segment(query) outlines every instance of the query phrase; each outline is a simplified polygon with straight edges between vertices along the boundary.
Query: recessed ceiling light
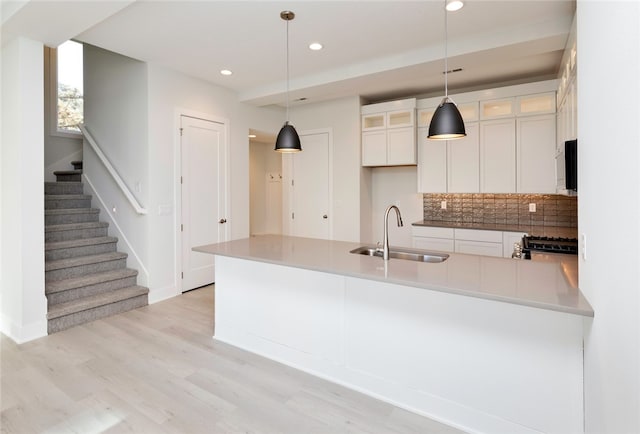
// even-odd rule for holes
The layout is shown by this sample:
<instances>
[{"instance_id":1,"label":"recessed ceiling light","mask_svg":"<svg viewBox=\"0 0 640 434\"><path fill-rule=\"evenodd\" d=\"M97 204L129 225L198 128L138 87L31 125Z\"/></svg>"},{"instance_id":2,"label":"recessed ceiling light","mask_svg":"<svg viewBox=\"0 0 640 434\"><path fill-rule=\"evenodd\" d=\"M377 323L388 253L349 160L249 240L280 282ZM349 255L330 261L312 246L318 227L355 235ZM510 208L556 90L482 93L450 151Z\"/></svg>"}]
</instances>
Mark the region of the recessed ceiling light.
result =
<instances>
[{"instance_id":1,"label":"recessed ceiling light","mask_svg":"<svg viewBox=\"0 0 640 434\"><path fill-rule=\"evenodd\" d=\"M249 134L248 137L251 138L255 138L258 137L254 134Z\"/></svg>"},{"instance_id":2,"label":"recessed ceiling light","mask_svg":"<svg viewBox=\"0 0 640 434\"><path fill-rule=\"evenodd\" d=\"M323 47L323 45L317 42L316 42L309 44L309 49L316 51L321 50Z\"/></svg>"},{"instance_id":3,"label":"recessed ceiling light","mask_svg":"<svg viewBox=\"0 0 640 434\"><path fill-rule=\"evenodd\" d=\"M220 71L220 74L227 76L228 76L232 75L232 71L227 69L224 69Z\"/></svg>"},{"instance_id":4,"label":"recessed ceiling light","mask_svg":"<svg viewBox=\"0 0 640 434\"><path fill-rule=\"evenodd\" d=\"M464 2L461 0L447 0L446 5L446 10L449 11L455 11L459 10L464 6Z\"/></svg>"}]
</instances>

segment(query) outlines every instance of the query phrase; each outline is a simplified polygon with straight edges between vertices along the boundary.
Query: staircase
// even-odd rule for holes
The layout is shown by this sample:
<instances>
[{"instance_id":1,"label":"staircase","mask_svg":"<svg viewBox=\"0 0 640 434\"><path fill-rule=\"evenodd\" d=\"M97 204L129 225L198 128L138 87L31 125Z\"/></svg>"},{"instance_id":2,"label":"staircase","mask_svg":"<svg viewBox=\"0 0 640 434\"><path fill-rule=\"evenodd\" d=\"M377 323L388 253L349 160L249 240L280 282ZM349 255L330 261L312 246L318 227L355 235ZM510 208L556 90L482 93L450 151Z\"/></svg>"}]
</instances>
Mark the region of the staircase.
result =
<instances>
[{"instance_id":1,"label":"staircase","mask_svg":"<svg viewBox=\"0 0 640 434\"><path fill-rule=\"evenodd\" d=\"M136 285L138 271L126 268L127 254L116 251L117 238L107 236L108 223L98 221L99 210L91 207L91 196L83 194L83 185L81 181L82 161L73 161L74 170L53 172L58 182L45 182L45 292L48 304L48 334L54 333L80 324L140 307L148 304L148 288Z\"/></svg>"}]
</instances>

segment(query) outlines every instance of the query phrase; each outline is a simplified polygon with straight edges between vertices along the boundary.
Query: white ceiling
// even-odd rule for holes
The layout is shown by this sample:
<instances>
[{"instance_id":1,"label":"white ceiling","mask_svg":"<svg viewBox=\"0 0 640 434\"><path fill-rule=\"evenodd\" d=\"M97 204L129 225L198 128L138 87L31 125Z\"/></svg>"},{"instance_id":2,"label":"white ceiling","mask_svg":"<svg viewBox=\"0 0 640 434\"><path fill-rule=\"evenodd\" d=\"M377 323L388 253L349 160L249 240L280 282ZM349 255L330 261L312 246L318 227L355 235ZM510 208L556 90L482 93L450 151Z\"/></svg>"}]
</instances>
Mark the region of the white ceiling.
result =
<instances>
[{"instance_id":1,"label":"white ceiling","mask_svg":"<svg viewBox=\"0 0 640 434\"><path fill-rule=\"evenodd\" d=\"M289 25L290 57L290 97L292 105L360 94L366 101L378 101L409 96L440 95L444 87L444 0L330 1L104 1L96 0L77 2L31 1L13 8L3 0L3 38L8 33L22 33L55 44L73 38L140 60L159 64L237 91L241 100L255 105L284 104L286 99L285 60L286 24L279 16L282 10L293 10L297 16ZM449 51L449 69L464 68L449 76L449 91L555 77L575 11L575 0L467 0L464 9L448 15ZM308 43L319 41L326 47L317 53L308 49ZM233 76L221 76L219 71L225 68L232 70ZM307 97L304 103L295 100Z\"/></svg>"}]
</instances>

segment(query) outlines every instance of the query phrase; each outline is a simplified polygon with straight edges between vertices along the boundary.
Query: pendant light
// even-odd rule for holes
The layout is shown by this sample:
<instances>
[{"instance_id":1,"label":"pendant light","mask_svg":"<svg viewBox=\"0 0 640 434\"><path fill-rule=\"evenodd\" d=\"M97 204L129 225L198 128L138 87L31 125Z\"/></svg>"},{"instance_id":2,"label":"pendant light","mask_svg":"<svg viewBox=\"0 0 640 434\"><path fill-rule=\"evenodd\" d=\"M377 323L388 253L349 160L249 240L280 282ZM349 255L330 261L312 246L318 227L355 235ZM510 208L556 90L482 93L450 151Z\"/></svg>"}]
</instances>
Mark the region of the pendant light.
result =
<instances>
[{"instance_id":1,"label":"pendant light","mask_svg":"<svg viewBox=\"0 0 640 434\"><path fill-rule=\"evenodd\" d=\"M445 70L445 96L436 110L432 118L429 128L428 138L435 140L450 140L465 137L466 133L463 119L456 105L448 96L448 52L447 48L448 43L447 20L447 1L445 1Z\"/></svg>"},{"instance_id":2,"label":"pendant light","mask_svg":"<svg viewBox=\"0 0 640 434\"><path fill-rule=\"evenodd\" d=\"M289 124L289 21L294 20L295 14L290 11L283 11L279 14L281 18L286 21L286 120L277 137L275 147L275 151L286 153L298 152L302 150L299 136L293 125Z\"/></svg>"}]
</instances>

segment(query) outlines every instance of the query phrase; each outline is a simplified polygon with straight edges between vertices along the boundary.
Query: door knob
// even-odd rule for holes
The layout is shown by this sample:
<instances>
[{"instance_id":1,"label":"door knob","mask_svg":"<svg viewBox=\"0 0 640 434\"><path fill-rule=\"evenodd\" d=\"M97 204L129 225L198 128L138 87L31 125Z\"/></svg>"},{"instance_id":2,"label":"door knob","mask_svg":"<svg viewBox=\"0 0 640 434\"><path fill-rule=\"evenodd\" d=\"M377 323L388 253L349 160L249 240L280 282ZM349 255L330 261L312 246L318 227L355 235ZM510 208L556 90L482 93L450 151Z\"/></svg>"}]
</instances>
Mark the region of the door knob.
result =
<instances>
[{"instance_id":1,"label":"door knob","mask_svg":"<svg viewBox=\"0 0 640 434\"><path fill-rule=\"evenodd\" d=\"M327 219L328 218L327 214L324 214L323 217L323 219Z\"/></svg>"},{"instance_id":2,"label":"door knob","mask_svg":"<svg viewBox=\"0 0 640 434\"><path fill-rule=\"evenodd\" d=\"M223 218L218 221L220 222L218 223L223 224L227 222L227 220Z\"/></svg>"}]
</instances>

